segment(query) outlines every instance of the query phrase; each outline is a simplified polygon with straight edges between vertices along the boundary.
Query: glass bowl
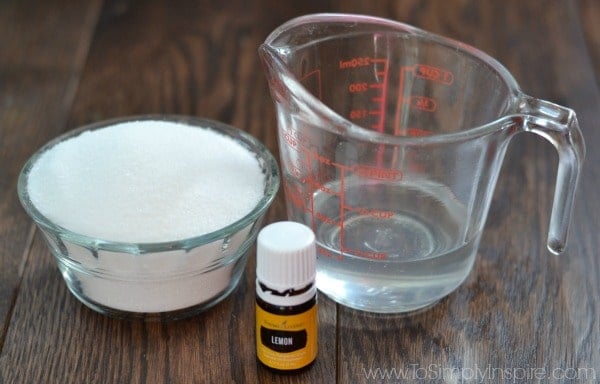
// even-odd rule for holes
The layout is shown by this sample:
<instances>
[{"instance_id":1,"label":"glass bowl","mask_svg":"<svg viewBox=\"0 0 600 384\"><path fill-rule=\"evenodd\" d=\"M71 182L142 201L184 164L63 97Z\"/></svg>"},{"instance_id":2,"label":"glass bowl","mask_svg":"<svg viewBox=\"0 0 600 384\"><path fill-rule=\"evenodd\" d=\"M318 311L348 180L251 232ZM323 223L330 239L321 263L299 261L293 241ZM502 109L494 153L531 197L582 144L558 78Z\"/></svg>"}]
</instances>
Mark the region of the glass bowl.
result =
<instances>
[{"instance_id":1,"label":"glass bowl","mask_svg":"<svg viewBox=\"0 0 600 384\"><path fill-rule=\"evenodd\" d=\"M219 122L201 118L178 116L149 116L120 118L88 125L59 136L37 151L27 162L21 172L18 183L18 194L23 207L39 228L60 270L68 288L82 303L100 313L117 318L153 320L174 320L195 315L213 306L229 295L238 284L245 268L249 252L256 238L266 212L278 191L280 179L276 161L271 153L255 138L240 130ZM33 166L43 153L59 143L77 136L84 132L103 128L117 124L145 120L171 122L211 130L229 137L252 153L257 160L264 178L264 192L262 197L250 212L240 219L216 231L176 241L149 243L131 243L110 241L76 233L60 226L47 218L33 205L28 190L29 176Z\"/></svg>"}]
</instances>

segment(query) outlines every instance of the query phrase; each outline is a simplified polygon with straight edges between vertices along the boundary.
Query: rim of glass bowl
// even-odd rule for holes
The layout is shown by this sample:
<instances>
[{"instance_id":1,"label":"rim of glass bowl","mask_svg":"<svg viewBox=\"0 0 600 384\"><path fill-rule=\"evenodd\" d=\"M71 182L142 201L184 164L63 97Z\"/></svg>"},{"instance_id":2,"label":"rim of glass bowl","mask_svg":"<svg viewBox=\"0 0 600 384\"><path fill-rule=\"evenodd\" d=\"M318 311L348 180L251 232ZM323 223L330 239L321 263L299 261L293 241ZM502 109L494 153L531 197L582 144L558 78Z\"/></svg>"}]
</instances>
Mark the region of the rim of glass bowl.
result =
<instances>
[{"instance_id":1,"label":"rim of glass bowl","mask_svg":"<svg viewBox=\"0 0 600 384\"><path fill-rule=\"evenodd\" d=\"M33 154L27 161L20 172L17 189L19 199L24 208L34 222L50 232L59 234L60 238L83 247L114 252L121 252L138 254L171 251L180 249L186 251L207 244L234 234L257 221L265 212L271 204L279 188L280 178L277 162L269 150L255 137L237 128L215 120L191 116L175 115L150 115L145 115L122 117L101 121L83 126L60 135L48 142ZM29 174L34 164L44 152L61 142L77 136L83 132L104 128L116 124L146 120L161 121L184 124L203 129L210 129L232 138L256 156L265 177L264 195L250 212L238 220L218 230L193 237L173 241L140 243L113 241L97 238L77 233L54 223L42 214L32 203L27 188Z\"/></svg>"}]
</instances>

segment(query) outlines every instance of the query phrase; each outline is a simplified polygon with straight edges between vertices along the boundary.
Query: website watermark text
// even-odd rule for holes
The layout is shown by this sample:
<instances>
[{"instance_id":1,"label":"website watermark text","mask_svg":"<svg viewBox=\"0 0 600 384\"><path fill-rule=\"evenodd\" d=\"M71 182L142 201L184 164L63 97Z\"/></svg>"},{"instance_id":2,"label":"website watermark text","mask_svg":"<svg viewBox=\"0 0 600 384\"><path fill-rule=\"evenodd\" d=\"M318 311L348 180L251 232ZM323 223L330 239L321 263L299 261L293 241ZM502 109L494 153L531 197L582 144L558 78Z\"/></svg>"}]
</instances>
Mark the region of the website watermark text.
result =
<instances>
[{"instance_id":1,"label":"website watermark text","mask_svg":"<svg viewBox=\"0 0 600 384\"><path fill-rule=\"evenodd\" d=\"M560 380L558 381L573 380L585 382L592 382L600 378L595 368L569 368L559 367L555 368L539 367L495 367L491 365L457 368L459 367L446 367L436 364L431 364L424 366L417 364L409 364L401 367L391 367L387 368L377 367L362 368L365 378L378 381L383 380L441 380L459 383L481 383L493 381L508 383L518 383L531 381Z\"/></svg>"}]
</instances>

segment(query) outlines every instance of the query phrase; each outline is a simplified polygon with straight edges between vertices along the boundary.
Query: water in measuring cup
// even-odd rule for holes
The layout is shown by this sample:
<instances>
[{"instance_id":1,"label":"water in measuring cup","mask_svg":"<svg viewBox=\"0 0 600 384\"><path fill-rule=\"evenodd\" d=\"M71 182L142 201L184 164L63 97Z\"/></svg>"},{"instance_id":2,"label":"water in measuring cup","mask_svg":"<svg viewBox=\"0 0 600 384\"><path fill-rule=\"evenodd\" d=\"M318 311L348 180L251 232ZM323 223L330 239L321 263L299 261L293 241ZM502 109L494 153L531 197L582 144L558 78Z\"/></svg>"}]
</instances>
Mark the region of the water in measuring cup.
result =
<instances>
[{"instance_id":1,"label":"water in measuring cup","mask_svg":"<svg viewBox=\"0 0 600 384\"><path fill-rule=\"evenodd\" d=\"M396 313L412 311L432 304L453 291L467 276L473 264L482 228L467 230L467 210L444 185L428 182L411 183L407 182L375 183L369 180L346 179L343 195L324 192L336 190L339 185L330 185L317 191L312 198L317 218L314 223L319 249L317 280L318 289L336 301L352 308L382 313Z\"/></svg>"}]
</instances>

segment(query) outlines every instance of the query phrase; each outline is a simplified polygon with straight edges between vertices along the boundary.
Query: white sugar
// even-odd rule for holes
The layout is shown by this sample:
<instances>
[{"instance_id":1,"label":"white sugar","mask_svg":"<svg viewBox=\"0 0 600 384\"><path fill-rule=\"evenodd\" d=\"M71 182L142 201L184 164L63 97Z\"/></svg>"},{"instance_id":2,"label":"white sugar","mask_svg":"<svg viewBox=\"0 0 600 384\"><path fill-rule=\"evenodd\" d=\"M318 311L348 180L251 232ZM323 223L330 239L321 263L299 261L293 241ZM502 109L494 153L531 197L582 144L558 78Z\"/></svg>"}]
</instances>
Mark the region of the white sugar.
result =
<instances>
[{"instance_id":1,"label":"white sugar","mask_svg":"<svg viewBox=\"0 0 600 384\"><path fill-rule=\"evenodd\" d=\"M74 232L111 241L130 242L157 242L179 240L215 231L243 217L250 212L263 195L264 178L256 158L245 148L230 138L210 130L175 123L159 121L141 121L123 123L93 131L88 131L55 146L42 155L32 169L29 177L28 191L34 206L51 221Z\"/></svg>"}]
</instances>

